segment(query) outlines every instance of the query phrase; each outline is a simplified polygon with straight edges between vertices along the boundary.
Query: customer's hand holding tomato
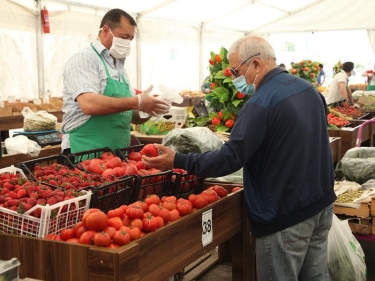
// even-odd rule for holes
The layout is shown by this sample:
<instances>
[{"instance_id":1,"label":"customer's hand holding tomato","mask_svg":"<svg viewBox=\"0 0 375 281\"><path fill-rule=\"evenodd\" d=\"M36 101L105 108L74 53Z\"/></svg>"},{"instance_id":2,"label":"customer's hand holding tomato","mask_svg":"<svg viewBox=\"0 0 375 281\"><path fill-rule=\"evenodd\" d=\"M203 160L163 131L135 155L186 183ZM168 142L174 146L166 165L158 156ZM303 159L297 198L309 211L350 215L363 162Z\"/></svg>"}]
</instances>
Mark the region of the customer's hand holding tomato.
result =
<instances>
[{"instance_id":1,"label":"customer's hand holding tomato","mask_svg":"<svg viewBox=\"0 0 375 281\"><path fill-rule=\"evenodd\" d=\"M160 156L154 157L148 157L145 155L142 156L142 160L147 167L151 168L155 168L161 170L168 170L174 168L174 160L176 152L173 150L160 144L154 144L154 145L159 151Z\"/></svg>"}]
</instances>

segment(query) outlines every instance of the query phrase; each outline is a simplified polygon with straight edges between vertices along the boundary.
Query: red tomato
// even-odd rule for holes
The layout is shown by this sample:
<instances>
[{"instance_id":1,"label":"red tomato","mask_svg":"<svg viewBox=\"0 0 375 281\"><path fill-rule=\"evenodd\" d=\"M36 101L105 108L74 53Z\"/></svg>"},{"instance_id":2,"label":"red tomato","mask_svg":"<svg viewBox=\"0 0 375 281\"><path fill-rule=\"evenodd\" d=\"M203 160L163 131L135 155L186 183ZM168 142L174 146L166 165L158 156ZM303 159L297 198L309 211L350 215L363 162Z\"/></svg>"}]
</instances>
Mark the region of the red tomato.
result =
<instances>
[{"instance_id":1,"label":"red tomato","mask_svg":"<svg viewBox=\"0 0 375 281\"><path fill-rule=\"evenodd\" d=\"M226 197L228 193L226 189L223 187L219 185L216 185L212 186L212 189L216 192L218 196L222 198L222 197Z\"/></svg>"},{"instance_id":2,"label":"red tomato","mask_svg":"<svg viewBox=\"0 0 375 281\"><path fill-rule=\"evenodd\" d=\"M176 208L178 211L181 217L182 216L183 216L191 213L192 211L192 205L190 203L182 201L180 201L179 203L178 201Z\"/></svg>"},{"instance_id":3,"label":"red tomato","mask_svg":"<svg viewBox=\"0 0 375 281\"><path fill-rule=\"evenodd\" d=\"M220 55L221 54L216 54L215 59L217 63L218 61L218 63L222 61L222 59Z\"/></svg>"},{"instance_id":4,"label":"red tomato","mask_svg":"<svg viewBox=\"0 0 375 281\"><path fill-rule=\"evenodd\" d=\"M108 226L108 217L104 212L98 211L100 212L94 212L88 215L86 219L86 227L89 229L100 231L104 229L104 228Z\"/></svg>"},{"instance_id":5,"label":"red tomato","mask_svg":"<svg viewBox=\"0 0 375 281\"><path fill-rule=\"evenodd\" d=\"M141 219L135 218L137 219L133 219L130 224L130 227L136 227L140 229L141 231L143 227L143 221Z\"/></svg>"},{"instance_id":6,"label":"red tomato","mask_svg":"<svg viewBox=\"0 0 375 281\"><path fill-rule=\"evenodd\" d=\"M220 124L221 122L219 117L214 117L211 121L212 125L216 126Z\"/></svg>"},{"instance_id":7,"label":"red tomato","mask_svg":"<svg viewBox=\"0 0 375 281\"><path fill-rule=\"evenodd\" d=\"M128 207L126 211L126 215L131 219L133 219L137 218L142 219L144 214L144 212L140 206L136 205L132 205Z\"/></svg>"},{"instance_id":8,"label":"red tomato","mask_svg":"<svg viewBox=\"0 0 375 281\"><path fill-rule=\"evenodd\" d=\"M128 231L131 241L140 238L141 232L141 231L138 227L130 226Z\"/></svg>"},{"instance_id":9,"label":"red tomato","mask_svg":"<svg viewBox=\"0 0 375 281\"><path fill-rule=\"evenodd\" d=\"M125 174L128 175L137 175L138 173L138 168L133 164L128 164L127 166L126 164L125 170Z\"/></svg>"},{"instance_id":10,"label":"red tomato","mask_svg":"<svg viewBox=\"0 0 375 281\"><path fill-rule=\"evenodd\" d=\"M102 230L106 233L112 238L114 234L115 234L117 230L113 227L112 226L108 226Z\"/></svg>"},{"instance_id":11,"label":"red tomato","mask_svg":"<svg viewBox=\"0 0 375 281\"><path fill-rule=\"evenodd\" d=\"M61 238L65 241L67 240L75 237L75 233L74 229L63 229L60 234Z\"/></svg>"},{"instance_id":12,"label":"red tomato","mask_svg":"<svg viewBox=\"0 0 375 281\"><path fill-rule=\"evenodd\" d=\"M158 224L157 228L161 228L162 227L165 225L164 219L162 217L158 216L155 217L157 221L157 226Z\"/></svg>"},{"instance_id":13,"label":"red tomato","mask_svg":"<svg viewBox=\"0 0 375 281\"><path fill-rule=\"evenodd\" d=\"M109 219L115 217L117 217L122 218L124 214L125 213L123 209L119 208L117 208L113 210L109 210L107 215Z\"/></svg>"},{"instance_id":14,"label":"red tomato","mask_svg":"<svg viewBox=\"0 0 375 281\"><path fill-rule=\"evenodd\" d=\"M146 155L148 157L155 157L159 156L159 152L157 148L152 144L146 144L142 149L140 152L141 155Z\"/></svg>"},{"instance_id":15,"label":"red tomato","mask_svg":"<svg viewBox=\"0 0 375 281\"><path fill-rule=\"evenodd\" d=\"M229 119L225 121L225 126L229 128L232 128L234 124L234 121L231 119Z\"/></svg>"},{"instance_id":16,"label":"red tomato","mask_svg":"<svg viewBox=\"0 0 375 281\"><path fill-rule=\"evenodd\" d=\"M228 67L224 69L224 75L228 77L232 76L232 74L229 67Z\"/></svg>"},{"instance_id":17,"label":"red tomato","mask_svg":"<svg viewBox=\"0 0 375 281\"><path fill-rule=\"evenodd\" d=\"M176 203L172 200L167 200L162 203L162 207L170 211L174 209L176 209Z\"/></svg>"},{"instance_id":18,"label":"red tomato","mask_svg":"<svg viewBox=\"0 0 375 281\"><path fill-rule=\"evenodd\" d=\"M168 223L166 222L170 221L170 214L169 210L165 209L166 208L161 207L159 212L158 215L158 216L162 217L165 223Z\"/></svg>"},{"instance_id":19,"label":"red tomato","mask_svg":"<svg viewBox=\"0 0 375 281\"><path fill-rule=\"evenodd\" d=\"M97 174L101 175L106 168L105 164L104 164L103 160L99 159L98 160L100 161L93 161L96 159L92 159L91 163L90 161L89 171Z\"/></svg>"},{"instance_id":20,"label":"red tomato","mask_svg":"<svg viewBox=\"0 0 375 281\"><path fill-rule=\"evenodd\" d=\"M100 209L96 208L91 208L87 210L84 214L82 218L82 222L85 227L86 220L88 216L92 213L100 211ZM76 228L78 228L77 226Z\"/></svg>"},{"instance_id":21,"label":"red tomato","mask_svg":"<svg viewBox=\"0 0 375 281\"><path fill-rule=\"evenodd\" d=\"M193 203L193 207L198 209L202 208L207 205L208 205L208 201L207 197L202 194L198 194L197 196L196 194L196 199Z\"/></svg>"},{"instance_id":22,"label":"red tomato","mask_svg":"<svg viewBox=\"0 0 375 281\"><path fill-rule=\"evenodd\" d=\"M149 212L154 216L158 216L160 212L161 209L159 205L156 204L152 204L148 206L148 212Z\"/></svg>"},{"instance_id":23,"label":"red tomato","mask_svg":"<svg viewBox=\"0 0 375 281\"><path fill-rule=\"evenodd\" d=\"M193 206L194 201L197 199L197 195L192 193L192 195L191 193L188 197L188 201L191 202L192 206Z\"/></svg>"},{"instance_id":24,"label":"red tomato","mask_svg":"<svg viewBox=\"0 0 375 281\"><path fill-rule=\"evenodd\" d=\"M119 177L123 177L121 176L125 175L125 170L121 167L114 167L113 169L115 172L118 178Z\"/></svg>"},{"instance_id":25,"label":"red tomato","mask_svg":"<svg viewBox=\"0 0 375 281\"><path fill-rule=\"evenodd\" d=\"M124 222L123 221L120 217L113 217L108 220L108 225L109 227L113 227L117 230L119 230L121 226L125 226Z\"/></svg>"},{"instance_id":26,"label":"red tomato","mask_svg":"<svg viewBox=\"0 0 375 281\"><path fill-rule=\"evenodd\" d=\"M89 245L93 244L93 241L94 235L98 232L94 230L88 230L82 234L79 239L79 243L81 244L85 244Z\"/></svg>"},{"instance_id":27,"label":"red tomato","mask_svg":"<svg viewBox=\"0 0 375 281\"><path fill-rule=\"evenodd\" d=\"M134 204L140 206L143 211L146 212L148 209L148 205L145 201L139 200L133 203Z\"/></svg>"},{"instance_id":28,"label":"red tomato","mask_svg":"<svg viewBox=\"0 0 375 281\"><path fill-rule=\"evenodd\" d=\"M122 166L122 162L120 158L116 156L116 157L111 158L111 159L106 162L106 167L109 168L121 167Z\"/></svg>"},{"instance_id":29,"label":"red tomato","mask_svg":"<svg viewBox=\"0 0 375 281\"><path fill-rule=\"evenodd\" d=\"M246 95L240 92L237 92L236 95L237 98L242 99L246 96Z\"/></svg>"},{"instance_id":30,"label":"red tomato","mask_svg":"<svg viewBox=\"0 0 375 281\"><path fill-rule=\"evenodd\" d=\"M113 158L114 157L116 156L111 152L109 151L105 151L107 152L103 152L102 156L101 154L101 159L104 160L108 161L109 160Z\"/></svg>"},{"instance_id":31,"label":"red tomato","mask_svg":"<svg viewBox=\"0 0 375 281\"><path fill-rule=\"evenodd\" d=\"M164 202L170 200L174 202L175 203L177 203L177 199L176 196L163 196L161 202Z\"/></svg>"},{"instance_id":32,"label":"red tomato","mask_svg":"<svg viewBox=\"0 0 375 281\"><path fill-rule=\"evenodd\" d=\"M101 175L106 178L110 180L113 180L116 176L117 178L117 174L115 170L111 168L108 168L104 170ZM124 172L125 174L125 171Z\"/></svg>"},{"instance_id":33,"label":"red tomato","mask_svg":"<svg viewBox=\"0 0 375 281\"><path fill-rule=\"evenodd\" d=\"M112 243L108 245L107 248L116 249L120 247L119 245Z\"/></svg>"},{"instance_id":34,"label":"red tomato","mask_svg":"<svg viewBox=\"0 0 375 281\"><path fill-rule=\"evenodd\" d=\"M155 217L151 215L152 216L148 216L144 218L143 217L142 223L143 221L143 226L142 230L147 233L147 232L151 232L156 230L158 226L158 222L156 218Z\"/></svg>"},{"instance_id":35,"label":"red tomato","mask_svg":"<svg viewBox=\"0 0 375 281\"><path fill-rule=\"evenodd\" d=\"M242 187L236 186L238 187L233 187L231 191L232 193L242 189Z\"/></svg>"},{"instance_id":36,"label":"red tomato","mask_svg":"<svg viewBox=\"0 0 375 281\"><path fill-rule=\"evenodd\" d=\"M79 239L77 238L72 238L67 240L64 242L73 243L79 243Z\"/></svg>"},{"instance_id":37,"label":"red tomato","mask_svg":"<svg viewBox=\"0 0 375 281\"><path fill-rule=\"evenodd\" d=\"M130 236L128 232L124 231L118 230L113 237L113 242L121 246L122 245L128 244L130 241Z\"/></svg>"},{"instance_id":38,"label":"red tomato","mask_svg":"<svg viewBox=\"0 0 375 281\"><path fill-rule=\"evenodd\" d=\"M128 156L128 159L131 160L137 161L141 161L141 157L142 158L140 153L138 152L133 152L135 151L131 152L130 152Z\"/></svg>"},{"instance_id":39,"label":"red tomato","mask_svg":"<svg viewBox=\"0 0 375 281\"><path fill-rule=\"evenodd\" d=\"M211 203L217 201L217 193L213 190L211 189L207 189L203 191L200 193L207 197L208 203Z\"/></svg>"},{"instance_id":40,"label":"red tomato","mask_svg":"<svg viewBox=\"0 0 375 281\"><path fill-rule=\"evenodd\" d=\"M109 234L105 232L99 232L95 234L93 238L94 245L102 247L107 247L111 242L111 238Z\"/></svg>"},{"instance_id":41,"label":"red tomato","mask_svg":"<svg viewBox=\"0 0 375 281\"><path fill-rule=\"evenodd\" d=\"M170 221L172 222L180 218L180 215L178 210L176 209L172 210L170 212Z\"/></svg>"},{"instance_id":42,"label":"red tomato","mask_svg":"<svg viewBox=\"0 0 375 281\"><path fill-rule=\"evenodd\" d=\"M76 238L80 238L81 235L88 230L83 224L82 226L78 227L75 231L75 236Z\"/></svg>"},{"instance_id":43,"label":"red tomato","mask_svg":"<svg viewBox=\"0 0 375 281\"><path fill-rule=\"evenodd\" d=\"M145 199L143 200L149 205L154 203L155 204L160 204L160 198L155 194L150 194L152 195L147 195Z\"/></svg>"}]
</instances>

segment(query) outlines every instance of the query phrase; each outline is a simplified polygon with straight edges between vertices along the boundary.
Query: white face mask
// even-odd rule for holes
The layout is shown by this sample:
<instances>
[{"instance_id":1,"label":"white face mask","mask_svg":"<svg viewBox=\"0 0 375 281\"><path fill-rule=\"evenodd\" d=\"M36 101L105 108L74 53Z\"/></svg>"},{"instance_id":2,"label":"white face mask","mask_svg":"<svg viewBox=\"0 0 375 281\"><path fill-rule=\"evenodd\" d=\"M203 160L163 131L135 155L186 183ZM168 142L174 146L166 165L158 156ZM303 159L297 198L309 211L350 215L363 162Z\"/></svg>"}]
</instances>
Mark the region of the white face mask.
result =
<instances>
[{"instance_id":1,"label":"white face mask","mask_svg":"<svg viewBox=\"0 0 375 281\"><path fill-rule=\"evenodd\" d=\"M123 59L130 55L131 47L131 41L127 39L124 39L117 37L114 36L111 30L110 31L113 37L112 45L110 49L109 48L109 52L114 58L119 59Z\"/></svg>"}]
</instances>

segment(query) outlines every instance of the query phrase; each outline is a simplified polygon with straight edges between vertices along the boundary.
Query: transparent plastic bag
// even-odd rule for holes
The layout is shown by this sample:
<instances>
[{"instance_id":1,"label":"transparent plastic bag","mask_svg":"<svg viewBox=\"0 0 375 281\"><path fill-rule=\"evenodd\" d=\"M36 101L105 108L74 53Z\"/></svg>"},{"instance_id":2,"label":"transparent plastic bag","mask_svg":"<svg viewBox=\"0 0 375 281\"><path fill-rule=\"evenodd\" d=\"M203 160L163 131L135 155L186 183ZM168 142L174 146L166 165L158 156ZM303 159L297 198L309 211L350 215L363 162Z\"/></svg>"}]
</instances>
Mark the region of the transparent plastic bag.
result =
<instances>
[{"instance_id":1,"label":"transparent plastic bag","mask_svg":"<svg viewBox=\"0 0 375 281\"><path fill-rule=\"evenodd\" d=\"M345 178L350 181L354 181L361 184L371 179L375 179L375 147L357 147L348 150L343 157L338 163L335 170L336 173L339 178Z\"/></svg>"},{"instance_id":2,"label":"transparent plastic bag","mask_svg":"<svg viewBox=\"0 0 375 281\"><path fill-rule=\"evenodd\" d=\"M216 150L221 148L224 143L224 141L216 135L210 130L206 127L191 127L193 128L174 129L167 134L162 140L162 144L172 149L177 152L184 154L190 153L201 153Z\"/></svg>"},{"instance_id":3,"label":"transparent plastic bag","mask_svg":"<svg viewBox=\"0 0 375 281\"><path fill-rule=\"evenodd\" d=\"M41 150L41 146L36 142L22 135L18 135L11 138L9 138L5 139L4 143L7 150L8 155L23 154L27 154L33 157L34 157L38 156Z\"/></svg>"},{"instance_id":4,"label":"transparent plastic bag","mask_svg":"<svg viewBox=\"0 0 375 281\"><path fill-rule=\"evenodd\" d=\"M28 107L24 107L22 111L22 115L24 116L24 125L23 127L24 131L29 132L46 131L51 130L55 130L57 125L57 117L45 111L42 111L34 112Z\"/></svg>"},{"instance_id":5,"label":"transparent plastic bag","mask_svg":"<svg viewBox=\"0 0 375 281\"><path fill-rule=\"evenodd\" d=\"M365 256L362 247L352 233L347 220L340 221L337 216L333 214L332 226L328 236L328 264L330 279L332 281L366 281L367 271L365 260Z\"/></svg>"}]
</instances>

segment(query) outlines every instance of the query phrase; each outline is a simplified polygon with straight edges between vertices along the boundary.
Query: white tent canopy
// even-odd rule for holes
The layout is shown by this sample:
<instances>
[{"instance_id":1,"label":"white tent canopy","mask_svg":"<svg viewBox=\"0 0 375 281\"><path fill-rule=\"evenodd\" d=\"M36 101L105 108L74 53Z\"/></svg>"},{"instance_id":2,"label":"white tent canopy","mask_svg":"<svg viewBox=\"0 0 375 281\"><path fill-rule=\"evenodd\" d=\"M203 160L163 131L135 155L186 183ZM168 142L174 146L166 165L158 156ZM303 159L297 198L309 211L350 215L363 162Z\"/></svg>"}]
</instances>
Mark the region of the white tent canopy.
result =
<instances>
[{"instance_id":1,"label":"white tent canopy","mask_svg":"<svg viewBox=\"0 0 375 281\"><path fill-rule=\"evenodd\" d=\"M134 16L138 25L137 37L132 44L132 53L126 63L133 88L145 88L149 85L165 84L180 91L184 89L198 90L202 80L208 73L207 67L210 51L219 52L221 46L228 48L233 41L245 34L255 34L264 36L273 43L278 34L291 33L310 33L306 40L314 46L311 34L323 34L335 30L351 30L362 40L354 51L358 50L369 61L373 62L375 46L375 22L372 18L372 13L375 9L375 1L328 0L230 0L152 0L130 1L108 0L104 1L90 0L76 0L72 1L56 0L0 0L0 42L1 46L0 59L0 96L3 101L10 96L28 99L40 97L42 92L49 90L52 96L61 96L62 86L62 71L65 63L73 53L89 44L97 35L100 21L105 12L112 8L121 8ZM311 55L328 62L324 57L324 52L317 54L317 49L310 46L311 52L276 54L281 58L289 61L303 59L302 55ZM44 6L49 10L51 33L43 34L41 30L40 8ZM349 44L357 44L350 38L340 38L336 42L324 42L326 49L336 44L338 50ZM329 39L335 37L328 34Z\"/></svg>"}]
</instances>

